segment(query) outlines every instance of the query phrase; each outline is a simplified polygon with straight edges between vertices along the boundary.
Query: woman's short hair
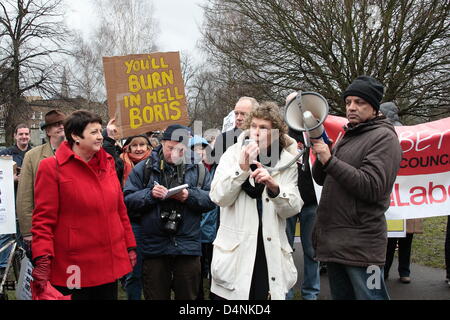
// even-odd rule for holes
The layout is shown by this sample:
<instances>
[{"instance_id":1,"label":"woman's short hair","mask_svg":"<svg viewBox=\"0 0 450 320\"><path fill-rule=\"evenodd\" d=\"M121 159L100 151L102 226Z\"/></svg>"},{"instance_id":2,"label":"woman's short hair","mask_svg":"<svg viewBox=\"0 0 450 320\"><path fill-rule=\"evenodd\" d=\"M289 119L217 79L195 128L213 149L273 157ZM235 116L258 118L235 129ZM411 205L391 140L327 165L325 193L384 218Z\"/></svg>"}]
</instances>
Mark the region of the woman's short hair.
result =
<instances>
[{"instance_id":1,"label":"woman's short hair","mask_svg":"<svg viewBox=\"0 0 450 320\"><path fill-rule=\"evenodd\" d=\"M285 148L288 144L287 135L288 129L286 123L285 123L278 106L275 102L267 101L262 101L258 107L252 110L246 118L244 124L243 129L250 129L251 123L253 118L255 118L270 121L272 125L272 130L278 130L279 134L280 147Z\"/></svg>"},{"instance_id":2,"label":"woman's short hair","mask_svg":"<svg viewBox=\"0 0 450 320\"><path fill-rule=\"evenodd\" d=\"M86 110L77 110L71 114L65 119L64 124L64 129L66 138L68 142L72 147L75 141L72 137L72 134L76 135L84 139L83 132L88 124L93 123L98 123L102 126L102 121L101 117L93 113Z\"/></svg>"}]
</instances>

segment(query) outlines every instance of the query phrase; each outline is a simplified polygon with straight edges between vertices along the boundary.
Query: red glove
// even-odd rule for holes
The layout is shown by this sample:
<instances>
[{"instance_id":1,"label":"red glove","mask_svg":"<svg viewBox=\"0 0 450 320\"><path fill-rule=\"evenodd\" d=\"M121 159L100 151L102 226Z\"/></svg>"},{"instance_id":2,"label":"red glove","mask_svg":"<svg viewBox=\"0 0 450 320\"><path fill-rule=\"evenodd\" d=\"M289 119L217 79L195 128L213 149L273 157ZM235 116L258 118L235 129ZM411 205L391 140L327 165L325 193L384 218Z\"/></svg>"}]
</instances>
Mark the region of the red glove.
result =
<instances>
[{"instance_id":1,"label":"red glove","mask_svg":"<svg viewBox=\"0 0 450 320\"><path fill-rule=\"evenodd\" d=\"M42 293L45 289L50 278L51 268L51 256L47 255L36 259L34 268L32 272L33 282L33 288L36 292L34 293L38 294Z\"/></svg>"},{"instance_id":2,"label":"red glove","mask_svg":"<svg viewBox=\"0 0 450 320\"><path fill-rule=\"evenodd\" d=\"M130 250L128 253L131 265L132 265L132 268L134 268L137 262L137 254L135 250Z\"/></svg>"}]
</instances>

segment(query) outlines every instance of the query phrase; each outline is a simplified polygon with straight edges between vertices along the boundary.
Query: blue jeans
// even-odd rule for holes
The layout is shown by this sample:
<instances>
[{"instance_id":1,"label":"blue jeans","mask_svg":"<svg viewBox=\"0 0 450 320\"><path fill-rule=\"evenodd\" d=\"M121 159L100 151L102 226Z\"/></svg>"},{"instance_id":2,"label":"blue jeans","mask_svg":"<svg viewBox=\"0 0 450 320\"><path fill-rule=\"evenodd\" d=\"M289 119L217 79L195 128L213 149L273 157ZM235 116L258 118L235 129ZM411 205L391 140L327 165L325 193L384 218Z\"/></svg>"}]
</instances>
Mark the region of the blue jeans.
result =
<instances>
[{"instance_id":1,"label":"blue jeans","mask_svg":"<svg viewBox=\"0 0 450 320\"><path fill-rule=\"evenodd\" d=\"M369 267L358 267L340 264L341 263L327 262L327 271L329 280L331 295L333 300L390 300L384 281L384 268L382 267L373 266L374 270Z\"/></svg>"},{"instance_id":2,"label":"blue jeans","mask_svg":"<svg viewBox=\"0 0 450 320\"><path fill-rule=\"evenodd\" d=\"M12 246L9 246L7 249L1 252L0 253L0 268L6 268L8 260L9 255L11 251ZM4 235L0 235L0 248L1 248L9 242L14 239L14 234L6 234Z\"/></svg>"},{"instance_id":3,"label":"blue jeans","mask_svg":"<svg viewBox=\"0 0 450 320\"><path fill-rule=\"evenodd\" d=\"M141 225L132 221L131 224L136 241L137 245L136 254L137 252L137 261L135 266L131 272L125 276L125 282L124 286L127 294L128 300L141 300L142 290L142 266L143 262L142 255L142 246L143 230Z\"/></svg>"},{"instance_id":4,"label":"blue jeans","mask_svg":"<svg viewBox=\"0 0 450 320\"><path fill-rule=\"evenodd\" d=\"M319 262L314 260L315 253L312 244L312 232L315 221L317 205L313 204L304 206L299 214L286 220L286 232L291 246L293 247L295 232L295 226L298 218L300 219L301 233L301 240L304 256L304 276L301 288L301 292L303 300L317 300L320 290L320 285ZM287 299L292 298L292 288L288 294Z\"/></svg>"}]
</instances>

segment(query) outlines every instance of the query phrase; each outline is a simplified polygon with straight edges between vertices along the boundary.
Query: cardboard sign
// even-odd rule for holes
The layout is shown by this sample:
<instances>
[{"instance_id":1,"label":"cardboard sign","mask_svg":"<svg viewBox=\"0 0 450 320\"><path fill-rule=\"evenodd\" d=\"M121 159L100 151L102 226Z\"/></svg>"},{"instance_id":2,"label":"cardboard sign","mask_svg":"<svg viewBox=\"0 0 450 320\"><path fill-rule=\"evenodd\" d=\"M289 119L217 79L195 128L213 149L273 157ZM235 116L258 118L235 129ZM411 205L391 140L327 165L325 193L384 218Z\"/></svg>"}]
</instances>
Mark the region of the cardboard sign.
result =
<instances>
[{"instance_id":1,"label":"cardboard sign","mask_svg":"<svg viewBox=\"0 0 450 320\"><path fill-rule=\"evenodd\" d=\"M178 52L156 53L112 57L104 57L103 61L107 93L109 114L110 118L115 117L120 137L126 137L152 131L163 130L168 126L174 124L188 125L189 121L183 80L181 72L180 57Z\"/></svg>"},{"instance_id":2,"label":"cardboard sign","mask_svg":"<svg viewBox=\"0 0 450 320\"><path fill-rule=\"evenodd\" d=\"M31 282L33 279L32 274L33 266L30 260L25 255L21 261L21 265L20 272L18 282L16 289L16 300L32 300Z\"/></svg>"},{"instance_id":3,"label":"cardboard sign","mask_svg":"<svg viewBox=\"0 0 450 320\"><path fill-rule=\"evenodd\" d=\"M5 234L15 234L16 232L15 202L14 187L14 179L13 168L14 162L11 156L7 156L3 157L0 157L0 235Z\"/></svg>"}]
</instances>

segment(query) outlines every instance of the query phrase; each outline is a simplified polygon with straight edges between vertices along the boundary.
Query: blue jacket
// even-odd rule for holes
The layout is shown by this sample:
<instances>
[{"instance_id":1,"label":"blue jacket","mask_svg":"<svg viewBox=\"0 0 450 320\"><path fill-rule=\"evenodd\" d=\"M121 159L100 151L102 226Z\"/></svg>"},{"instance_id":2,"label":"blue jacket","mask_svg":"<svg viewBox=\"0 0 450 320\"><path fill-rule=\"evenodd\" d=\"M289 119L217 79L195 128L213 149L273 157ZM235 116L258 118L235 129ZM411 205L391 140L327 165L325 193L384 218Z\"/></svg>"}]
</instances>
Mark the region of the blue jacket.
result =
<instances>
[{"instance_id":1,"label":"blue jacket","mask_svg":"<svg viewBox=\"0 0 450 320\"><path fill-rule=\"evenodd\" d=\"M30 150L31 150L31 146L29 144L26 151L22 151L16 146L18 145L14 145L12 146L7 148L1 151L0 152L0 156L7 156L9 155L13 157L13 161L16 162L17 167L22 167L22 165L25 153Z\"/></svg>"},{"instance_id":2,"label":"blue jacket","mask_svg":"<svg viewBox=\"0 0 450 320\"><path fill-rule=\"evenodd\" d=\"M189 197L183 205L182 220L176 234L172 236L165 232L163 228L164 223L160 216L160 208L161 200L152 198L151 191L156 181L160 184L159 151L161 147L157 147L151 154L152 164L152 173L147 185L143 186L144 172L146 161L142 161L136 165L130 174L124 188L125 203L128 209L137 212L141 212L141 223L143 230L142 252L147 257L165 255L190 255L201 256L201 245L200 222L202 217L202 213L214 209L215 205L210 199L209 194L211 181L211 177L207 171L202 188L197 187L198 173L198 165L194 164L186 164L185 168L184 183L188 184Z\"/></svg>"},{"instance_id":3,"label":"blue jacket","mask_svg":"<svg viewBox=\"0 0 450 320\"><path fill-rule=\"evenodd\" d=\"M217 231L217 221L219 209L220 208L216 206L213 210L203 213L201 223L201 239L202 243L213 243L216 237Z\"/></svg>"},{"instance_id":4,"label":"blue jacket","mask_svg":"<svg viewBox=\"0 0 450 320\"><path fill-rule=\"evenodd\" d=\"M217 222L219 214L219 207L216 205L214 209L202 214L201 227L201 239L202 243L213 243L216 237L217 231L218 225L217 227ZM211 176L211 180L213 179L217 166L213 166L209 172Z\"/></svg>"}]
</instances>

